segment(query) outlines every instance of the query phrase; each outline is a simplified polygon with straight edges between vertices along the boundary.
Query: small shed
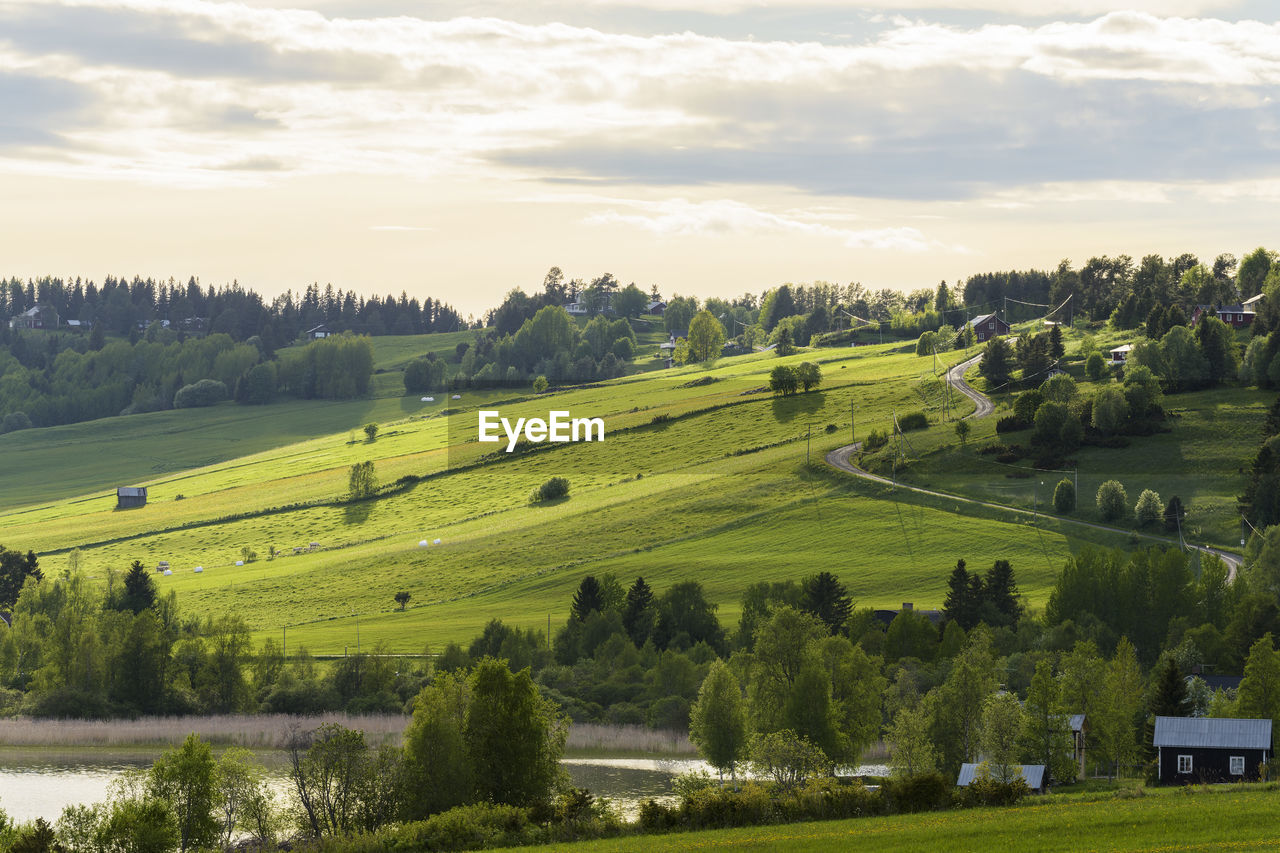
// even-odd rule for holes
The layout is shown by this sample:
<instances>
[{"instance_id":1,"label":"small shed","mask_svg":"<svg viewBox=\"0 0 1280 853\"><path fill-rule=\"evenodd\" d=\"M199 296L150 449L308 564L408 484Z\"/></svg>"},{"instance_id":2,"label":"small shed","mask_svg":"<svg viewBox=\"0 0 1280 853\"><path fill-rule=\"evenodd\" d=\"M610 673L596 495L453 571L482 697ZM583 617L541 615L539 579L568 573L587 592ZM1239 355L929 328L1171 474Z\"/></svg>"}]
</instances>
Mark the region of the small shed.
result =
<instances>
[{"instance_id":1,"label":"small shed","mask_svg":"<svg viewBox=\"0 0 1280 853\"><path fill-rule=\"evenodd\" d=\"M147 487L117 487L117 508L121 509L136 508L145 506L147 501Z\"/></svg>"},{"instance_id":2,"label":"small shed","mask_svg":"<svg viewBox=\"0 0 1280 853\"><path fill-rule=\"evenodd\" d=\"M1076 714L1069 717L1069 725L1072 737L1072 754L1073 760L1079 769L1079 778L1084 778L1085 774L1086 743L1087 731L1086 714Z\"/></svg>"},{"instance_id":3,"label":"small shed","mask_svg":"<svg viewBox=\"0 0 1280 853\"><path fill-rule=\"evenodd\" d=\"M1185 784L1205 782L1253 781L1259 780L1261 766L1269 757L1272 747L1272 723L1271 719L1189 718L1156 716L1152 743L1157 750L1158 774L1161 784Z\"/></svg>"},{"instance_id":4,"label":"small shed","mask_svg":"<svg viewBox=\"0 0 1280 853\"><path fill-rule=\"evenodd\" d=\"M324 323L307 330L304 334L308 339L319 339L326 338L333 334L332 330L325 324Z\"/></svg>"},{"instance_id":5,"label":"small shed","mask_svg":"<svg viewBox=\"0 0 1280 853\"><path fill-rule=\"evenodd\" d=\"M969 325L973 328L976 341L981 343L998 336L1007 336L1010 332L1009 324L1001 319L997 314L991 313L976 317L969 321Z\"/></svg>"},{"instance_id":6,"label":"small shed","mask_svg":"<svg viewBox=\"0 0 1280 853\"><path fill-rule=\"evenodd\" d=\"M1019 774L1033 792L1042 794L1047 793L1047 773L1044 765L1017 765L1016 768ZM956 787L966 787L974 781L977 776L979 764L973 763L963 763L961 768Z\"/></svg>"},{"instance_id":7,"label":"small shed","mask_svg":"<svg viewBox=\"0 0 1280 853\"><path fill-rule=\"evenodd\" d=\"M646 307L646 314L653 316L661 316L665 313L666 305L666 301L657 300L649 302Z\"/></svg>"}]
</instances>

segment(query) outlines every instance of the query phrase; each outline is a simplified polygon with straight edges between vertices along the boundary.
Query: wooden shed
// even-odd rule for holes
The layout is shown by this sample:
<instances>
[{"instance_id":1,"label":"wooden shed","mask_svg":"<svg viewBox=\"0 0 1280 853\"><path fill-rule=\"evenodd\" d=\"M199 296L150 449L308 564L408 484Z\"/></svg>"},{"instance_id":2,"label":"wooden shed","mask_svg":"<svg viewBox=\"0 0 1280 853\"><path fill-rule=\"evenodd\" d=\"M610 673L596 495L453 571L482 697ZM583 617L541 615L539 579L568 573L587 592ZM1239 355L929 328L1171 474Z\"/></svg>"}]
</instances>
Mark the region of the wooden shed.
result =
<instances>
[{"instance_id":1,"label":"wooden shed","mask_svg":"<svg viewBox=\"0 0 1280 853\"><path fill-rule=\"evenodd\" d=\"M147 487L117 487L117 508L121 509L136 508L145 506L147 501Z\"/></svg>"},{"instance_id":2,"label":"wooden shed","mask_svg":"<svg viewBox=\"0 0 1280 853\"><path fill-rule=\"evenodd\" d=\"M1260 767L1269 757L1272 747L1272 721L1268 719L1190 718L1156 716L1152 743L1157 749L1159 778L1162 784L1185 784L1207 782L1256 781L1260 775Z\"/></svg>"}]
</instances>

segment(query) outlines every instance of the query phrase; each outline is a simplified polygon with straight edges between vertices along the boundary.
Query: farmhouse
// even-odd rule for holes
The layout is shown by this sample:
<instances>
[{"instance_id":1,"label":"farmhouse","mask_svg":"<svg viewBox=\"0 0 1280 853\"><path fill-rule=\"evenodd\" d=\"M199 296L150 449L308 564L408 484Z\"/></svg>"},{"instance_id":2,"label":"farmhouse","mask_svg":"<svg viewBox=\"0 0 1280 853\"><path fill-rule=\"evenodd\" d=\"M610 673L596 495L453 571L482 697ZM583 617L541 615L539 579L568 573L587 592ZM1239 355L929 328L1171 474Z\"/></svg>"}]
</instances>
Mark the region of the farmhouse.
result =
<instances>
[{"instance_id":1,"label":"farmhouse","mask_svg":"<svg viewBox=\"0 0 1280 853\"><path fill-rule=\"evenodd\" d=\"M333 334L332 330L325 324L321 324L305 331L304 336L310 339L319 339L326 338Z\"/></svg>"},{"instance_id":2,"label":"farmhouse","mask_svg":"<svg viewBox=\"0 0 1280 853\"><path fill-rule=\"evenodd\" d=\"M122 509L142 507L146 505L147 497L147 487L117 487L117 508Z\"/></svg>"},{"instance_id":3,"label":"farmhouse","mask_svg":"<svg viewBox=\"0 0 1280 853\"><path fill-rule=\"evenodd\" d=\"M1162 784L1182 784L1258 780L1260 766L1269 758L1272 745L1272 721L1267 719L1190 718L1156 716L1153 743L1157 750L1158 776Z\"/></svg>"},{"instance_id":4,"label":"farmhouse","mask_svg":"<svg viewBox=\"0 0 1280 853\"><path fill-rule=\"evenodd\" d=\"M1225 323L1235 328L1245 328L1252 324L1256 315L1256 300L1250 300L1250 304L1237 303L1233 305L1215 307L1207 305L1197 305L1190 320L1193 327L1198 324L1201 318L1207 314L1212 314Z\"/></svg>"},{"instance_id":5,"label":"farmhouse","mask_svg":"<svg viewBox=\"0 0 1280 853\"><path fill-rule=\"evenodd\" d=\"M656 316L661 316L665 313L666 303L663 301L650 301L647 305L646 310L646 314Z\"/></svg>"},{"instance_id":6,"label":"farmhouse","mask_svg":"<svg viewBox=\"0 0 1280 853\"><path fill-rule=\"evenodd\" d=\"M1122 366L1125 365L1129 354L1133 348L1133 344L1125 344L1114 348L1109 351L1110 361L1112 365Z\"/></svg>"},{"instance_id":7,"label":"farmhouse","mask_svg":"<svg viewBox=\"0 0 1280 853\"><path fill-rule=\"evenodd\" d=\"M1008 335L1010 331L1009 325L996 314L992 313L976 317L969 321L969 325L974 329L976 341L980 343L995 337Z\"/></svg>"},{"instance_id":8,"label":"farmhouse","mask_svg":"<svg viewBox=\"0 0 1280 853\"><path fill-rule=\"evenodd\" d=\"M1047 777L1045 765L1017 765L1016 768L1018 773L1033 792L1043 794L1047 792ZM966 787L977 778L979 765L975 763L963 763L961 768L956 787Z\"/></svg>"},{"instance_id":9,"label":"farmhouse","mask_svg":"<svg viewBox=\"0 0 1280 853\"><path fill-rule=\"evenodd\" d=\"M59 325L59 318L56 310L49 306L37 305L13 317L10 321L10 329L56 329Z\"/></svg>"}]
</instances>

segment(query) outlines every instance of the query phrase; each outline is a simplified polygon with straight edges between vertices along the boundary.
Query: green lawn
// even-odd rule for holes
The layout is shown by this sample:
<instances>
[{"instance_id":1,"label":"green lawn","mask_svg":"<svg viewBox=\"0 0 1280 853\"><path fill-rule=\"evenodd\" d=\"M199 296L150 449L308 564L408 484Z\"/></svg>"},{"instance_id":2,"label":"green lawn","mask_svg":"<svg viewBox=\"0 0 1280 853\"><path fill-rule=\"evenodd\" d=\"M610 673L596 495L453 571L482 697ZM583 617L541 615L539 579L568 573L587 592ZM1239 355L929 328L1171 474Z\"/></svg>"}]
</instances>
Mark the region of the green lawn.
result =
<instances>
[{"instance_id":1,"label":"green lawn","mask_svg":"<svg viewBox=\"0 0 1280 853\"><path fill-rule=\"evenodd\" d=\"M980 851L1063 851L1210 851L1273 850L1280 846L1280 825L1276 824L1277 792L1263 785L1239 789L1190 790L1191 797L1175 790L1159 790L1136 798L1051 796L1031 799L1015 808L982 809L647 836L636 836L550 847L510 848L524 850L572 850L576 853L609 853L613 851L712 850L720 849L805 851L860 850L893 853Z\"/></svg>"}]
</instances>

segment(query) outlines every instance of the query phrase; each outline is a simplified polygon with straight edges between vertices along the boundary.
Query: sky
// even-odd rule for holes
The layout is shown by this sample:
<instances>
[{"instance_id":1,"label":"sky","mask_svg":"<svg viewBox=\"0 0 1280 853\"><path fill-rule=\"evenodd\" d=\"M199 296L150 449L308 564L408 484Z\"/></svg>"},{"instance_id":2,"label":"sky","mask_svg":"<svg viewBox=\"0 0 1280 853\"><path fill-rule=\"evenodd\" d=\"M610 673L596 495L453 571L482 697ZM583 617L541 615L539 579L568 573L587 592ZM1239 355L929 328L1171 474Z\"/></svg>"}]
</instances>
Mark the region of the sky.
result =
<instances>
[{"instance_id":1,"label":"sky","mask_svg":"<svg viewBox=\"0 0 1280 853\"><path fill-rule=\"evenodd\" d=\"M1095 0L885 0L856 7L834 0L632 0L444 2L393 0L0 0L0 276L147 276L242 284L269 295L316 282L367 294L433 296L478 317L515 286L535 292L551 265L585 281L607 272L665 295L730 296L813 279L911 290L989 270L1046 268L1103 254L1244 254L1260 245L1277 248L1274 211L1280 190L1280 3L1224 0L1131 0L1122 7Z\"/></svg>"}]
</instances>

